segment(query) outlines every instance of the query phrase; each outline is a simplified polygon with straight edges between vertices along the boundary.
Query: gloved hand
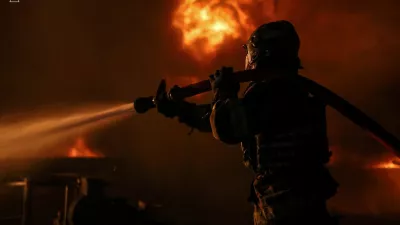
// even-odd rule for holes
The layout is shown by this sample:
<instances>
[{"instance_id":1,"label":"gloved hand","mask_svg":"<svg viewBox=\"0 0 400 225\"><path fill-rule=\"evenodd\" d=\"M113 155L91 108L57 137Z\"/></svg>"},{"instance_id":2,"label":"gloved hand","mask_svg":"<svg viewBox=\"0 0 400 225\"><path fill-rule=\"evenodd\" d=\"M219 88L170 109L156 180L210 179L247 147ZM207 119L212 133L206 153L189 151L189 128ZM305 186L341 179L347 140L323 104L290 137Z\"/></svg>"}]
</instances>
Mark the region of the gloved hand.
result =
<instances>
[{"instance_id":1,"label":"gloved hand","mask_svg":"<svg viewBox=\"0 0 400 225\"><path fill-rule=\"evenodd\" d=\"M173 118L177 116L178 114L179 106L179 102L175 100L170 99L169 94L172 90L173 91L180 88L177 86L172 87L168 93L166 90L166 84L165 80L162 80L158 88L155 98L154 97L154 102L157 108L157 111L165 116L169 118Z\"/></svg>"},{"instance_id":2,"label":"gloved hand","mask_svg":"<svg viewBox=\"0 0 400 225\"><path fill-rule=\"evenodd\" d=\"M233 98L237 98L239 90L240 90L240 83L234 79L233 74L233 68L231 67L222 67L221 69L216 71L215 74L211 75L209 79L211 84L212 90L214 94L214 100L219 99Z\"/></svg>"}]
</instances>

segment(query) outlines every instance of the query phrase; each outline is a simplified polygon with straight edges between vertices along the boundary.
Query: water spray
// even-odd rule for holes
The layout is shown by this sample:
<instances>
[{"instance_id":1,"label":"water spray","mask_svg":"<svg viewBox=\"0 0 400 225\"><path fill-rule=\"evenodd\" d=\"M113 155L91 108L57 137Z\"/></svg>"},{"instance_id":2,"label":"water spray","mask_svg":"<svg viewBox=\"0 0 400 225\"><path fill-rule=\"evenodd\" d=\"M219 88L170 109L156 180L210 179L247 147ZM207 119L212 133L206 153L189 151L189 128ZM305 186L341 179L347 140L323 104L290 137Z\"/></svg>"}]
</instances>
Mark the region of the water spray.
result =
<instances>
[{"instance_id":1,"label":"water spray","mask_svg":"<svg viewBox=\"0 0 400 225\"><path fill-rule=\"evenodd\" d=\"M25 148L30 145L43 145L47 143L54 142L65 136L73 134L84 129L94 128L106 122L123 118L137 113L141 114L157 107L157 99L152 96L135 99L134 103L126 104L104 110L87 113L82 113L65 118L53 119L46 119L27 127L18 127L19 125L0 125L0 150L0 157L11 155L21 154L20 150ZM345 100L329 90L313 81L300 75L289 77L269 71L250 70L240 71L231 74L239 82L244 82L261 80L265 82L270 82L276 79L291 79L305 89L312 95L316 97L339 112L344 116L368 132L374 138L393 152L396 156L400 157L400 141L394 136L360 110ZM197 83L191 84L187 86L175 89L171 92L167 96L172 100L179 101L211 90L211 85L209 80L204 80ZM162 82L157 93L165 87L165 81Z\"/></svg>"},{"instance_id":2,"label":"water spray","mask_svg":"<svg viewBox=\"0 0 400 225\"><path fill-rule=\"evenodd\" d=\"M79 110L66 116L50 117L39 118L32 120L22 120L21 122L11 123L0 122L0 158L21 158L41 157L49 154L41 151L49 148L68 138L74 138L78 135L109 124L114 121L120 120L127 117L132 116L135 112L133 103L129 103L113 107L108 107L101 110L98 108L90 110L91 106L87 106L85 111Z\"/></svg>"}]
</instances>

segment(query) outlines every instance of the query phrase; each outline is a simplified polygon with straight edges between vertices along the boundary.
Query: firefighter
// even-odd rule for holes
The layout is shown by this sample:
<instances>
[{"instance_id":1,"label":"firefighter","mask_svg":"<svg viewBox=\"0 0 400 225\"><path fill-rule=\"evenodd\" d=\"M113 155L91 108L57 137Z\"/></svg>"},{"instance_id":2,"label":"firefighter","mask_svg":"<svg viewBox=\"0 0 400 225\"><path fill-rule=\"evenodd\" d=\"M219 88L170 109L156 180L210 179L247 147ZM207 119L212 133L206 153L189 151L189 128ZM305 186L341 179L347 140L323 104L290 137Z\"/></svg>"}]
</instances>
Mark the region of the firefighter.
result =
<instances>
[{"instance_id":1,"label":"firefighter","mask_svg":"<svg viewBox=\"0 0 400 225\"><path fill-rule=\"evenodd\" d=\"M260 26L253 32L244 47L246 53L245 60L245 70L268 70L272 74L278 75L278 79L260 80L251 82L245 91L243 97L239 98L238 93L240 89L239 83L232 78L233 68L224 67L214 73L210 78L214 98L210 104L198 105L181 100L171 100L167 91L161 92L156 96L155 102L157 106L158 112L170 118L175 118L191 127L203 132L211 132L216 139L230 145L240 144L243 151L244 163L254 171L256 175L252 184L250 200L254 205L254 225L289 225L302 223L330 225L336 223L327 211L326 201L335 195L338 185L325 166L329 161L331 155L328 146L325 105L312 96L291 78L298 75L298 70L302 68L298 54L300 46L300 39L293 25L287 21L275 21ZM180 87L176 86L169 90L171 92Z\"/></svg>"}]
</instances>

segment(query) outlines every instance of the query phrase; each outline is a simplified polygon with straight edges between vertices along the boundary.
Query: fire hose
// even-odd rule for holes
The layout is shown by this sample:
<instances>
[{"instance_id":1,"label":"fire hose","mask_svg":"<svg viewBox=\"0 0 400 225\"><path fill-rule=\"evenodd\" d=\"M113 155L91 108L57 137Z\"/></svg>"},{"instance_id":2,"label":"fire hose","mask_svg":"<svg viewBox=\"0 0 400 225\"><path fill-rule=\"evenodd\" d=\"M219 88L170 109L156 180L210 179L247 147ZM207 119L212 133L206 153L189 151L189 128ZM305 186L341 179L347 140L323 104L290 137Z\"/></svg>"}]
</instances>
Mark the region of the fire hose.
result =
<instances>
[{"instance_id":1,"label":"fire hose","mask_svg":"<svg viewBox=\"0 0 400 225\"><path fill-rule=\"evenodd\" d=\"M312 95L327 105L331 107L364 130L373 138L382 144L386 149L390 150L398 157L400 157L400 143L399 139L384 128L378 123L362 111L344 99L333 92L312 80L309 79L301 75L291 77L302 87ZM209 80L203 80L203 81L185 86L175 90L169 94L169 98L173 100L180 100L210 91L211 87ZM280 76L264 70L248 70L235 72L233 75L236 80L240 82L246 82L260 80L267 82L271 81L275 79L279 79ZM137 113L144 113L153 108L156 108L156 104L155 97L150 96L136 99L134 103L134 107ZM399 162L393 162L397 164Z\"/></svg>"}]
</instances>

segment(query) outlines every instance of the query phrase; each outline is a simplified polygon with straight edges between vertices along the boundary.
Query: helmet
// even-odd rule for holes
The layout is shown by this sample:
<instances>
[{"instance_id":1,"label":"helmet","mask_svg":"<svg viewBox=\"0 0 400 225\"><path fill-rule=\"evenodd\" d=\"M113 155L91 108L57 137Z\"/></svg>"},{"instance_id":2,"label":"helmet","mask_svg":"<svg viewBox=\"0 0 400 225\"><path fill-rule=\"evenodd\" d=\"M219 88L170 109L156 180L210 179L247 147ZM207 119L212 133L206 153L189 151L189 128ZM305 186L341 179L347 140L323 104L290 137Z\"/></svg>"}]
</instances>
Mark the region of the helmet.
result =
<instances>
[{"instance_id":1,"label":"helmet","mask_svg":"<svg viewBox=\"0 0 400 225\"><path fill-rule=\"evenodd\" d=\"M246 61L246 69L250 69L262 67L275 68L293 68L298 69L302 68L298 54L300 46L300 39L293 25L287 21L282 20L264 24L257 28L251 35L247 43L243 46L247 52Z\"/></svg>"}]
</instances>

